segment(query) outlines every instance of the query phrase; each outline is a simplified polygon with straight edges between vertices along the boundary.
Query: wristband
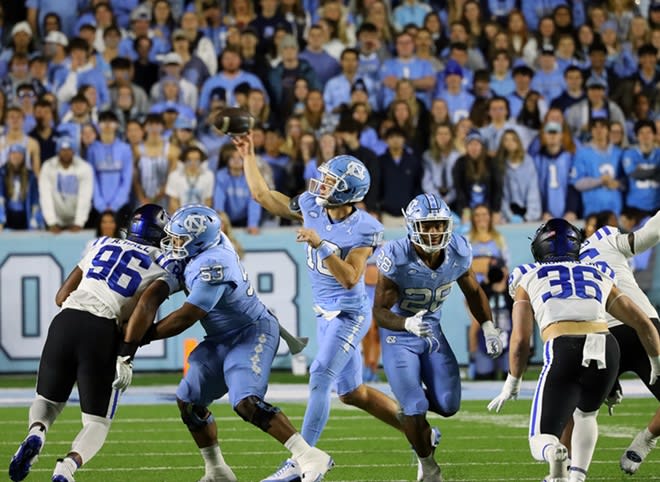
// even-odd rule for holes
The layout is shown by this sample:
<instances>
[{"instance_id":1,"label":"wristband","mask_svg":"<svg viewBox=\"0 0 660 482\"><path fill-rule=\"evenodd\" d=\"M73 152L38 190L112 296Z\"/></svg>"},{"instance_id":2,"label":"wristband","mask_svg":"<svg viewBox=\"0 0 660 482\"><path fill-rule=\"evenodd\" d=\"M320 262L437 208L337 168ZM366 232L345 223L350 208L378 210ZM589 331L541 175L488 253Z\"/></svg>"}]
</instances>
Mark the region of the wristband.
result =
<instances>
[{"instance_id":1,"label":"wristband","mask_svg":"<svg viewBox=\"0 0 660 482\"><path fill-rule=\"evenodd\" d=\"M335 250L334 249L326 240L322 240L318 247L316 249L320 259L324 260L334 254L335 254Z\"/></svg>"},{"instance_id":2,"label":"wristband","mask_svg":"<svg viewBox=\"0 0 660 482\"><path fill-rule=\"evenodd\" d=\"M147 331L142 338L139 343L139 346L143 346L147 345L154 339L156 332L156 324L151 324Z\"/></svg>"},{"instance_id":3,"label":"wristband","mask_svg":"<svg viewBox=\"0 0 660 482\"><path fill-rule=\"evenodd\" d=\"M485 335L489 335L498 336L499 334L492 321L489 320L482 322L481 327L484 334Z\"/></svg>"},{"instance_id":4,"label":"wristband","mask_svg":"<svg viewBox=\"0 0 660 482\"><path fill-rule=\"evenodd\" d=\"M118 353L117 351L118 356L129 356L131 360L134 358L136 352L139 347L139 343L130 343L123 341L121 341L118 348Z\"/></svg>"}]
</instances>

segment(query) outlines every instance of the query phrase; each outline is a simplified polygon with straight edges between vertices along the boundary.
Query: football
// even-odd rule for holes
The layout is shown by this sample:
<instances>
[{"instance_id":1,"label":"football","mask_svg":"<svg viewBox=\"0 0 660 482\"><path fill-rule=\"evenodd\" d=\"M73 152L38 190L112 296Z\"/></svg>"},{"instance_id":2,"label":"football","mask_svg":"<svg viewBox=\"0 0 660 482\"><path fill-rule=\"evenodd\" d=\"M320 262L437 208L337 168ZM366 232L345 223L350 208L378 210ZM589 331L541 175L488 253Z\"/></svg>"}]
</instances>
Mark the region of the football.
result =
<instances>
[{"instance_id":1,"label":"football","mask_svg":"<svg viewBox=\"0 0 660 482\"><path fill-rule=\"evenodd\" d=\"M231 136L236 136L245 134L254 127L255 119L250 113L243 109L231 107L222 109L211 118L211 123L217 132Z\"/></svg>"}]
</instances>

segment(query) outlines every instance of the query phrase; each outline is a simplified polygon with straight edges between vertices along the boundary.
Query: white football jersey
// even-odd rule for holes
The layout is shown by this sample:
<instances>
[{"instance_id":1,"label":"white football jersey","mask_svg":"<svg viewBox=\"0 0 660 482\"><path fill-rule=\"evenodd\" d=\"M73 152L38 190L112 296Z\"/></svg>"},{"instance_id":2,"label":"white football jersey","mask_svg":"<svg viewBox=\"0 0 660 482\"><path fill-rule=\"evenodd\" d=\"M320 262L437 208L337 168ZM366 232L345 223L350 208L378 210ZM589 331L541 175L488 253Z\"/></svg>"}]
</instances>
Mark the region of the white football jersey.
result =
<instances>
[{"instance_id":1,"label":"white football jersey","mask_svg":"<svg viewBox=\"0 0 660 482\"><path fill-rule=\"evenodd\" d=\"M645 294L638 285L627 260L634 256L628 240L628 234L620 233L618 228L606 226L601 228L592 235L583 243L580 253L580 259L586 262L599 264L603 262L610 266L616 274L617 287L624 293L650 318L658 318L658 313ZM608 313L606 317L609 327L623 324Z\"/></svg>"},{"instance_id":2,"label":"white football jersey","mask_svg":"<svg viewBox=\"0 0 660 482\"><path fill-rule=\"evenodd\" d=\"M70 294L61 307L82 310L103 318L116 319L119 323L128 319L134 308L140 295L152 281L160 279L167 283L171 293L180 289L179 273L180 267L178 262L165 259L160 249L127 240L103 237L98 239L78 264L83 273L82 279L77 289Z\"/></svg>"},{"instance_id":3,"label":"white football jersey","mask_svg":"<svg viewBox=\"0 0 660 482\"><path fill-rule=\"evenodd\" d=\"M588 321L605 320L607 299L614 284L614 270L603 264L592 264L577 262L553 262L549 263L526 264L516 267L509 276L509 291L513 298L518 287L522 287L529 295L537 324L541 332L549 325L561 321Z\"/></svg>"}]
</instances>

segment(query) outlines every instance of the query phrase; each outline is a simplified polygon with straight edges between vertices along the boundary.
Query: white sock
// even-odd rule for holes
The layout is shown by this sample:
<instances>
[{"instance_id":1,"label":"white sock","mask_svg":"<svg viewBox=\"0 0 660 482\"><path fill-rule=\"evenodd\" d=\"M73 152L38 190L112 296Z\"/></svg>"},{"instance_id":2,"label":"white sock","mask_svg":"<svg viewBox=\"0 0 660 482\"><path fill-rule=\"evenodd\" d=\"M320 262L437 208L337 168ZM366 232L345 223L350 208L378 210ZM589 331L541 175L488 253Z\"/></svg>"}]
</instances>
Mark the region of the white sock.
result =
<instances>
[{"instance_id":1,"label":"white sock","mask_svg":"<svg viewBox=\"0 0 660 482\"><path fill-rule=\"evenodd\" d=\"M586 479L586 474L580 471L575 470L571 470L569 473L569 482L584 482Z\"/></svg>"},{"instance_id":2,"label":"white sock","mask_svg":"<svg viewBox=\"0 0 660 482\"><path fill-rule=\"evenodd\" d=\"M646 427L643 432L643 435L644 439L647 443L651 443L653 440L658 438L660 436L655 436L654 434L649 431L648 427Z\"/></svg>"},{"instance_id":3,"label":"white sock","mask_svg":"<svg viewBox=\"0 0 660 482\"><path fill-rule=\"evenodd\" d=\"M598 432L597 417L598 411L590 412L583 412L578 408L576 408L573 415L574 423L574 427L571 440L572 450L572 459L571 466L580 469L586 473L588 471L593 455L598 437Z\"/></svg>"},{"instance_id":4,"label":"white sock","mask_svg":"<svg viewBox=\"0 0 660 482\"><path fill-rule=\"evenodd\" d=\"M205 463L205 469L207 473L213 472L214 468L220 466L226 465L218 444L217 443L214 445L209 447L201 448L200 451Z\"/></svg>"},{"instance_id":5,"label":"white sock","mask_svg":"<svg viewBox=\"0 0 660 482\"><path fill-rule=\"evenodd\" d=\"M311 448L310 446L304 439L300 433L294 433L284 444L285 448L291 452L293 458L295 459Z\"/></svg>"},{"instance_id":6,"label":"white sock","mask_svg":"<svg viewBox=\"0 0 660 482\"><path fill-rule=\"evenodd\" d=\"M103 446L110 429L111 420L107 418L83 413L82 416L83 427L76 437L73 442L71 451L79 454L83 464L88 463L100 450Z\"/></svg>"},{"instance_id":7,"label":"white sock","mask_svg":"<svg viewBox=\"0 0 660 482\"><path fill-rule=\"evenodd\" d=\"M423 474L428 474L433 472L437 468L437 464L432 453L432 454L426 457L418 457L420 463L422 467Z\"/></svg>"},{"instance_id":8,"label":"white sock","mask_svg":"<svg viewBox=\"0 0 660 482\"><path fill-rule=\"evenodd\" d=\"M64 475L68 477L66 478L71 478L78 468L78 466L74 459L70 457L65 457L62 461L58 461L55 468L54 475Z\"/></svg>"},{"instance_id":9,"label":"white sock","mask_svg":"<svg viewBox=\"0 0 660 482\"><path fill-rule=\"evenodd\" d=\"M35 425L29 430L28 437L34 435L38 436L42 441L42 445L45 441L46 434L46 430L44 426L40 425Z\"/></svg>"},{"instance_id":10,"label":"white sock","mask_svg":"<svg viewBox=\"0 0 660 482\"><path fill-rule=\"evenodd\" d=\"M45 431L48 431L50 427L54 422L64 407L66 403L54 402L47 399L40 395L37 395L35 399L32 403L29 410L29 427L32 427L35 423L39 423L45 427Z\"/></svg>"}]
</instances>

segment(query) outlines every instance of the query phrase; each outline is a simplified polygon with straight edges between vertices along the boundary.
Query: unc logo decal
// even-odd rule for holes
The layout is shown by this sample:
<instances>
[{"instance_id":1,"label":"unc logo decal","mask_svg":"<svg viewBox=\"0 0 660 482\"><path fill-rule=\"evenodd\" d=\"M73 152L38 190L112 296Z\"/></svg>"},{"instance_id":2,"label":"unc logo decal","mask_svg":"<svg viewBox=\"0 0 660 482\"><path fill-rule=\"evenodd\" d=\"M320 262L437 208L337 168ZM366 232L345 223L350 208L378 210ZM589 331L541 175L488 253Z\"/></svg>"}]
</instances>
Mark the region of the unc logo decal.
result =
<instances>
[{"instance_id":1,"label":"unc logo decal","mask_svg":"<svg viewBox=\"0 0 660 482\"><path fill-rule=\"evenodd\" d=\"M346 171L347 175L353 176L361 180L364 180L366 176L366 170L365 166L356 162L352 161L348 164Z\"/></svg>"},{"instance_id":2,"label":"unc logo decal","mask_svg":"<svg viewBox=\"0 0 660 482\"><path fill-rule=\"evenodd\" d=\"M387 336L386 339L386 343L389 344L395 344L396 342L396 336Z\"/></svg>"},{"instance_id":3,"label":"unc logo decal","mask_svg":"<svg viewBox=\"0 0 660 482\"><path fill-rule=\"evenodd\" d=\"M205 232L207 228L206 217L202 215L195 214L191 214L184 219L183 225L186 230L192 234L199 235Z\"/></svg>"}]
</instances>

